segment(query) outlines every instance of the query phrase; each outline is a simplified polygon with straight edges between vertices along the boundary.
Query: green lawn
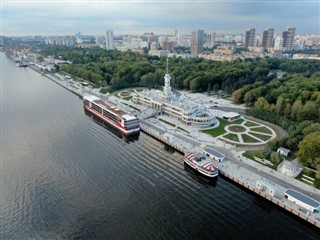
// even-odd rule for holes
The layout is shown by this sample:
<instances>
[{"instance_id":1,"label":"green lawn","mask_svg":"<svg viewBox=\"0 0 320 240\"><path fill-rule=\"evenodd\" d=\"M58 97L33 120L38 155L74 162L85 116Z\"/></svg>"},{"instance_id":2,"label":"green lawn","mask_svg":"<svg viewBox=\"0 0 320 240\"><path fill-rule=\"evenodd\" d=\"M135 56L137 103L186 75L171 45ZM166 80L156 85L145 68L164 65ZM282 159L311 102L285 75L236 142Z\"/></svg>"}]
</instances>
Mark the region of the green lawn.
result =
<instances>
[{"instance_id":1,"label":"green lawn","mask_svg":"<svg viewBox=\"0 0 320 240\"><path fill-rule=\"evenodd\" d=\"M203 130L203 132L208 134L214 137L216 137L225 133L226 131L224 130L225 126L227 126L229 122L223 119L217 118L219 120L220 124L218 127L211 129Z\"/></svg>"},{"instance_id":2,"label":"green lawn","mask_svg":"<svg viewBox=\"0 0 320 240\"><path fill-rule=\"evenodd\" d=\"M320 179L318 178L316 178L316 173L313 171L306 169L305 169L295 178L297 179L303 182L305 181L302 180L303 176L304 175L305 175L315 179L314 183L314 187L317 187L315 188L320 189Z\"/></svg>"},{"instance_id":3,"label":"green lawn","mask_svg":"<svg viewBox=\"0 0 320 240\"><path fill-rule=\"evenodd\" d=\"M246 128L242 126L238 125L234 125L236 126L229 126L229 131L233 132L242 133L240 132L245 132Z\"/></svg>"},{"instance_id":4,"label":"green lawn","mask_svg":"<svg viewBox=\"0 0 320 240\"><path fill-rule=\"evenodd\" d=\"M250 129L251 131L260 132L268 134L272 134L270 130L268 128L264 127L259 127L255 128L252 128Z\"/></svg>"},{"instance_id":5,"label":"green lawn","mask_svg":"<svg viewBox=\"0 0 320 240\"><path fill-rule=\"evenodd\" d=\"M132 97L133 96L127 96L125 97L121 98L128 101L132 98Z\"/></svg>"},{"instance_id":6,"label":"green lawn","mask_svg":"<svg viewBox=\"0 0 320 240\"><path fill-rule=\"evenodd\" d=\"M247 121L244 125L248 127L256 126L260 126L259 125L253 122L249 121Z\"/></svg>"},{"instance_id":7,"label":"green lawn","mask_svg":"<svg viewBox=\"0 0 320 240\"><path fill-rule=\"evenodd\" d=\"M236 120L238 121L230 122L228 121L220 118L216 118L219 120L220 124L218 127L210 129L205 130L201 131L215 137L219 136L225 133L226 131L224 130L225 126L232 124L240 124L245 120L241 119Z\"/></svg>"},{"instance_id":8,"label":"green lawn","mask_svg":"<svg viewBox=\"0 0 320 240\"><path fill-rule=\"evenodd\" d=\"M257 151L247 151L242 154L243 156L248 158L260 164L263 164L263 165L275 170L277 170L277 168L279 164L277 164L273 163L273 166L271 166L268 164L264 164L258 161L253 158L255 157L260 158L262 161L265 157L264 156L264 152L263 150L259 150Z\"/></svg>"},{"instance_id":9,"label":"green lawn","mask_svg":"<svg viewBox=\"0 0 320 240\"><path fill-rule=\"evenodd\" d=\"M232 141L239 142L238 136L235 134L230 133L228 134L223 136L223 138L224 138L228 139Z\"/></svg>"},{"instance_id":10,"label":"green lawn","mask_svg":"<svg viewBox=\"0 0 320 240\"><path fill-rule=\"evenodd\" d=\"M111 88L101 88L100 91L100 93L104 94L109 93L111 93L115 91Z\"/></svg>"},{"instance_id":11,"label":"green lawn","mask_svg":"<svg viewBox=\"0 0 320 240\"><path fill-rule=\"evenodd\" d=\"M270 139L271 137L272 136L268 136L256 133L252 132L249 133L254 136L255 136L264 141L266 141Z\"/></svg>"},{"instance_id":12,"label":"green lawn","mask_svg":"<svg viewBox=\"0 0 320 240\"><path fill-rule=\"evenodd\" d=\"M245 119L241 119L241 118L233 122L228 122L227 120L228 124L228 125L233 124L240 124L245 121L243 120Z\"/></svg>"},{"instance_id":13,"label":"green lawn","mask_svg":"<svg viewBox=\"0 0 320 240\"><path fill-rule=\"evenodd\" d=\"M259 142L259 141L246 134L242 134L242 136L244 143L255 143Z\"/></svg>"},{"instance_id":14,"label":"green lawn","mask_svg":"<svg viewBox=\"0 0 320 240\"><path fill-rule=\"evenodd\" d=\"M262 151L247 151L243 153L243 156L248 158L254 160L254 157L259 157L257 158L263 159L264 157L264 152Z\"/></svg>"}]
</instances>

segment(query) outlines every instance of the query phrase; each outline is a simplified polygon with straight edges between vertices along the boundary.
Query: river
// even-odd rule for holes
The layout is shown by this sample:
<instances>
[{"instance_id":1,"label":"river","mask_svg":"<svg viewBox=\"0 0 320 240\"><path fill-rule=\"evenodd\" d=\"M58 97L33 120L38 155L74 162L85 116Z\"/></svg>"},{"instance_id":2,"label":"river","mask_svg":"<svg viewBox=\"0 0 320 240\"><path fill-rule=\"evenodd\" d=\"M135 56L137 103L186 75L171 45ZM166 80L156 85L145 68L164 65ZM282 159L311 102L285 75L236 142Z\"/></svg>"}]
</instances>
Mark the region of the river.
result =
<instances>
[{"instance_id":1,"label":"river","mask_svg":"<svg viewBox=\"0 0 320 240\"><path fill-rule=\"evenodd\" d=\"M182 155L176 152L168 151L163 144L143 133L128 139L106 127L84 112L81 100L77 96L29 68L18 68L13 61L1 53L1 173L0 226L0 239L36 240L41 239L271 239L319 239L318 232L313 227L227 180L220 177L212 182L197 175L184 165Z\"/></svg>"}]
</instances>

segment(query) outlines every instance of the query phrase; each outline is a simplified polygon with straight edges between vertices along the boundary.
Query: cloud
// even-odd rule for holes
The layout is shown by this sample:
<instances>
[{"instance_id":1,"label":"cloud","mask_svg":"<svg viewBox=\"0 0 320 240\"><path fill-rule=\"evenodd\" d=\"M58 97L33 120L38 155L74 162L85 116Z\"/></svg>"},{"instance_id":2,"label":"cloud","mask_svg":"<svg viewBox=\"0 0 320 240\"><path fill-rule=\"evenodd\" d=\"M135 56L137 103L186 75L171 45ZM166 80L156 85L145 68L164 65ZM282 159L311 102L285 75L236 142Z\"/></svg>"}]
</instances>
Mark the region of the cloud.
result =
<instances>
[{"instance_id":1,"label":"cloud","mask_svg":"<svg viewBox=\"0 0 320 240\"><path fill-rule=\"evenodd\" d=\"M242 33L250 27L255 27L258 32L270 26L275 28L279 32L284 30L288 26L295 26L298 32L305 33L309 32L319 33L320 3L313 1L267 1L258 0L208 1L163 1L159 0L139 1L63 1L42 1L4 0L2 4L2 34L7 35L26 35L39 34L54 35L71 34L80 31L86 34L98 34L103 35L106 29L112 29L116 33L134 33L153 32L160 33L173 32L176 27L180 33L182 31L190 33L193 29L202 29L219 33Z\"/></svg>"}]
</instances>

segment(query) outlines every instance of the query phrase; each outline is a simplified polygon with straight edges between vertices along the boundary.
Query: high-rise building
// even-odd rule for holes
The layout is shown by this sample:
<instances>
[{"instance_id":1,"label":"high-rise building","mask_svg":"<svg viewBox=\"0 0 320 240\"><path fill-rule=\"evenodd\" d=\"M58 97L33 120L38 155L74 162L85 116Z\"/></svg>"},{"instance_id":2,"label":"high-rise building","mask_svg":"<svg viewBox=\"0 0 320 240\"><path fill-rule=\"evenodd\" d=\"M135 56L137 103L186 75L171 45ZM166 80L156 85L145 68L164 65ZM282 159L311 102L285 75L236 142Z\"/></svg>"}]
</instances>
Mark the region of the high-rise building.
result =
<instances>
[{"instance_id":1,"label":"high-rise building","mask_svg":"<svg viewBox=\"0 0 320 240\"><path fill-rule=\"evenodd\" d=\"M210 48L212 48L214 46L215 42L215 33L213 32L209 32L211 33L206 33L205 36L205 42L204 46Z\"/></svg>"},{"instance_id":2,"label":"high-rise building","mask_svg":"<svg viewBox=\"0 0 320 240\"><path fill-rule=\"evenodd\" d=\"M279 51L283 49L282 47L283 45L283 38L280 36L279 36L275 38L274 45L274 50Z\"/></svg>"},{"instance_id":3,"label":"high-rise building","mask_svg":"<svg viewBox=\"0 0 320 240\"><path fill-rule=\"evenodd\" d=\"M191 43L191 53L193 57L195 57L199 54L203 52L204 40L204 30L197 30L192 32Z\"/></svg>"},{"instance_id":4,"label":"high-rise building","mask_svg":"<svg viewBox=\"0 0 320 240\"><path fill-rule=\"evenodd\" d=\"M246 30L245 43L245 48L252 47L254 46L255 33L255 29L253 28L249 29L247 32Z\"/></svg>"},{"instance_id":5,"label":"high-rise building","mask_svg":"<svg viewBox=\"0 0 320 240\"><path fill-rule=\"evenodd\" d=\"M288 26L287 31L283 31L282 35L283 39L283 50L286 51L291 51L293 48L293 43L294 39L295 29L294 27L289 27Z\"/></svg>"},{"instance_id":6,"label":"high-rise building","mask_svg":"<svg viewBox=\"0 0 320 240\"><path fill-rule=\"evenodd\" d=\"M262 46L266 51L269 47L270 49L273 45L274 28L268 28L267 30L263 31L262 42Z\"/></svg>"},{"instance_id":7,"label":"high-rise building","mask_svg":"<svg viewBox=\"0 0 320 240\"><path fill-rule=\"evenodd\" d=\"M111 30L107 30L106 33L106 37L105 35L106 41L106 50L114 50L115 48L115 46L113 36L113 31Z\"/></svg>"}]
</instances>

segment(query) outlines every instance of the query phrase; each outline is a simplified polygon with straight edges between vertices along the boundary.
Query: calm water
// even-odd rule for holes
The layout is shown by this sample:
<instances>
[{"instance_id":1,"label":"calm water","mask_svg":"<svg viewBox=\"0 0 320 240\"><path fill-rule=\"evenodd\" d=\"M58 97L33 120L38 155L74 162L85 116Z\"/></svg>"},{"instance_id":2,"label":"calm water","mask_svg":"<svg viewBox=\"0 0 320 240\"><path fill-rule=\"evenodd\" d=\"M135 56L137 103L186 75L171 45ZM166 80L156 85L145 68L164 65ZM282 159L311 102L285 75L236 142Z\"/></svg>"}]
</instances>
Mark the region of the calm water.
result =
<instances>
[{"instance_id":1,"label":"calm water","mask_svg":"<svg viewBox=\"0 0 320 240\"><path fill-rule=\"evenodd\" d=\"M14 62L1 53L1 191L0 214L0 239L185 239L320 239L315 229L220 177L217 182L209 182L201 178L184 166L182 156L178 153L165 150L164 145L142 133L132 139L125 139L104 127L84 112L81 101L78 97L30 69L17 68Z\"/></svg>"}]
</instances>

